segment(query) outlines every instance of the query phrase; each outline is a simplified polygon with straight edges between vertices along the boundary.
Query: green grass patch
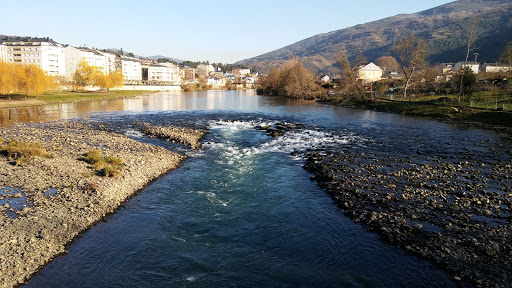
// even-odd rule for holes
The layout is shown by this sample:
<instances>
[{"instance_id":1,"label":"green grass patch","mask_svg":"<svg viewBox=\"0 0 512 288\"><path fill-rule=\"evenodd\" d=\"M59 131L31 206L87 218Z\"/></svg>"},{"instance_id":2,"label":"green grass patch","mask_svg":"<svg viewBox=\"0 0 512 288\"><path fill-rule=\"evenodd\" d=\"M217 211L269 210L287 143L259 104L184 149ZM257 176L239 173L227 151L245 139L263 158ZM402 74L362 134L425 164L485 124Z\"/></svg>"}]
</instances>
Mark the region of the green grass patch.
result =
<instances>
[{"instance_id":1,"label":"green grass patch","mask_svg":"<svg viewBox=\"0 0 512 288\"><path fill-rule=\"evenodd\" d=\"M6 156L10 159L16 161L16 165L21 165L30 161L31 157L43 157L47 156L47 151L38 143L32 143L22 142L16 139L11 139L9 142L5 143L5 140L0 138L0 153Z\"/></svg>"},{"instance_id":2,"label":"green grass patch","mask_svg":"<svg viewBox=\"0 0 512 288\"><path fill-rule=\"evenodd\" d=\"M121 159L117 157L112 156L102 157L100 151L95 149L88 152L85 156L86 162L92 165L93 169L101 171L102 175L109 177L116 177L120 175L120 171L124 165Z\"/></svg>"}]
</instances>

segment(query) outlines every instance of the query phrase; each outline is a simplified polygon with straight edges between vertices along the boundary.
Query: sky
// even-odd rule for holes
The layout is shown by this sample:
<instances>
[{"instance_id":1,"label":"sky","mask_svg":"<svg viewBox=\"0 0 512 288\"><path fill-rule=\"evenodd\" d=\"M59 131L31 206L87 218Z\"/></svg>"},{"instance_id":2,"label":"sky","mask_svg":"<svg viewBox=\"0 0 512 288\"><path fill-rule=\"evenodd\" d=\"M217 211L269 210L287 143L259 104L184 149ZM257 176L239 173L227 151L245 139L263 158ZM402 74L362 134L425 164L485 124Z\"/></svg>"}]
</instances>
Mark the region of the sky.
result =
<instances>
[{"instance_id":1,"label":"sky","mask_svg":"<svg viewBox=\"0 0 512 288\"><path fill-rule=\"evenodd\" d=\"M203 0L179 1L152 0L140 1L126 0L122 1L112 0L67 1L59 0L24 0L22 1L6 1L1 5L0 34L37 37L49 37L62 44L101 49L116 48L142 56L162 55L182 60L230 63L260 55L275 50L320 33L325 33L404 13L414 13L448 3L454 0L428 0L424 1L412 0L358 0L354 1L326 0L321 1L285 0L232 1L224 0L209 1Z\"/></svg>"}]
</instances>

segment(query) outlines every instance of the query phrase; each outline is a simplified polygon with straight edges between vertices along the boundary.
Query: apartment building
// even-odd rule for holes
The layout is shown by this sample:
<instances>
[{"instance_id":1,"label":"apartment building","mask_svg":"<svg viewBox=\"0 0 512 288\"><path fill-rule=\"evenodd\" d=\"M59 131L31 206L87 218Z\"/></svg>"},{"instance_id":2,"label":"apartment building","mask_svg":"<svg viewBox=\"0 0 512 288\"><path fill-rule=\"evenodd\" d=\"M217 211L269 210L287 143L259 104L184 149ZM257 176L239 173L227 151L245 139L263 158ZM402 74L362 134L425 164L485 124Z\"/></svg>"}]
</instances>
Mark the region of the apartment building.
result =
<instances>
[{"instance_id":1,"label":"apartment building","mask_svg":"<svg viewBox=\"0 0 512 288\"><path fill-rule=\"evenodd\" d=\"M0 43L0 62L7 62L7 47L2 43Z\"/></svg>"},{"instance_id":2,"label":"apartment building","mask_svg":"<svg viewBox=\"0 0 512 288\"><path fill-rule=\"evenodd\" d=\"M141 64L140 60L136 58L123 55L116 55L116 70L122 71L123 76L125 84L140 84L142 81L142 71Z\"/></svg>"},{"instance_id":3,"label":"apartment building","mask_svg":"<svg viewBox=\"0 0 512 288\"><path fill-rule=\"evenodd\" d=\"M42 68L48 75L55 76L65 76L64 46L48 38L16 37L6 37L0 40L0 43L5 46L6 62L9 62L23 64L33 64Z\"/></svg>"},{"instance_id":4,"label":"apartment building","mask_svg":"<svg viewBox=\"0 0 512 288\"><path fill-rule=\"evenodd\" d=\"M180 76L180 72L178 66L174 64L170 63L159 63L151 65L143 65L142 68L143 76L143 80L145 84L156 85L179 85L181 77Z\"/></svg>"}]
</instances>

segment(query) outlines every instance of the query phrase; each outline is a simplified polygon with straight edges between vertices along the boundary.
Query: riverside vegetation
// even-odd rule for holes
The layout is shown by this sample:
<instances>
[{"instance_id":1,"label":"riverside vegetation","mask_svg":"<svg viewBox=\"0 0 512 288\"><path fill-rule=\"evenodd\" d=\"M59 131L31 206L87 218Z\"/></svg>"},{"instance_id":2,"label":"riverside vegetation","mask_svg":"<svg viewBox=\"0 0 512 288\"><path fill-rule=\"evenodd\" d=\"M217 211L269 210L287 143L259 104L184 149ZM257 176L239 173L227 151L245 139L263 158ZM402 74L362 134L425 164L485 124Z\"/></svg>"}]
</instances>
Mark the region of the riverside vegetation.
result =
<instances>
[{"instance_id":1,"label":"riverside vegetation","mask_svg":"<svg viewBox=\"0 0 512 288\"><path fill-rule=\"evenodd\" d=\"M512 126L512 72L475 73L467 67L452 74L443 72L442 66L428 67L425 59L428 52L426 44L420 39L409 35L401 40L394 48L399 58L399 62L393 56L382 56L375 60L385 71L403 71L404 78L388 79L366 83L358 79L358 69L369 61L360 55L351 62L345 52L336 53L339 77L334 83L324 84L324 89L320 88L320 83L316 83L310 73L294 57L279 68L273 68L270 73L262 78L257 92L266 95L278 95L298 99L315 100L336 105L371 109L408 115L435 118L445 121L472 123L480 123L496 126ZM512 43L509 43L500 57L505 64L512 65Z\"/></svg>"},{"instance_id":2,"label":"riverside vegetation","mask_svg":"<svg viewBox=\"0 0 512 288\"><path fill-rule=\"evenodd\" d=\"M163 148L138 142L123 135L102 130L101 125L93 125L85 121L63 121L28 125L20 123L0 129L0 138L10 140L0 146L0 211L0 287L10 287L22 284L32 275L55 257L66 252L67 245L81 233L114 211L128 199L158 177L179 166L186 157ZM171 134L178 131L180 139L185 139L190 132L190 139L186 141L190 146L200 147L195 141L200 141L204 132L187 129L183 130L166 130ZM30 160L18 162L22 157ZM178 136L168 135L170 139Z\"/></svg>"}]
</instances>

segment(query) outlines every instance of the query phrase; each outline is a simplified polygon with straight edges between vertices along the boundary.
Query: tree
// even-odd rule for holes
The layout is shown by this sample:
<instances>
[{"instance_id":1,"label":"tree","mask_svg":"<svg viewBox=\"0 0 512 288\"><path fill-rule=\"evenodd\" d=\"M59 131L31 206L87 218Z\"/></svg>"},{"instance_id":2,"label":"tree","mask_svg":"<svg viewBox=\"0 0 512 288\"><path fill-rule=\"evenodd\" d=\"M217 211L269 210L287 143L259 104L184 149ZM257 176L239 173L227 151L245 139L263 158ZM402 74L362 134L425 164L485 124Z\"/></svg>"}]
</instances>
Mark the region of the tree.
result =
<instances>
[{"instance_id":1,"label":"tree","mask_svg":"<svg viewBox=\"0 0 512 288\"><path fill-rule=\"evenodd\" d=\"M319 86L315 81L314 76L305 68L301 64L297 62L297 63L285 70L284 73L287 80L284 88L288 97L300 99L314 99L316 94L319 90Z\"/></svg>"},{"instance_id":2,"label":"tree","mask_svg":"<svg viewBox=\"0 0 512 288\"><path fill-rule=\"evenodd\" d=\"M81 61L78 65L78 68L75 73L73 77L73 80L77 86L81 87L81 90L84 90L86 86L92 85L94 84L94 80L98 80L96 76L99 71L98 67L90 66L87 61L83 60L85 61Z\"/></svg>"},{"instance_id":3,"label":"tree","mask_svg":"<svg viewBox=\"0 0 512 288\"><path fill-rule=\"evenodd\" d=\"M380 57L375 60L375 64L381 68L386 72L395 71L397 71L399 67L399 65L396 59L392 56L384 56Z\"/></svg>"},{"instance_id":4,"label":"tree","mask_svg":"<svg viewBox=\"0 0 512 288\"><path fill-rule=\"evenodd\" d=\"M357 79L358 63L351 64L346 53L344 52L339 52L334 56L337 62L341 69L341 80L340 78L341 93L346 96L353 97L360 97L362 92L362 88L361 84ZM360 59L355 61L359 62L364 59L359 58Z\"/></svg>"},{"instance_id":5,"label":"tree","mask_svg":"<svg viewBox=\"0 0 512 288\"><path fill-rule=\"evenodd\" d=\"M409 86L411 80L416 70L420 69L426 66L426 60L425 60L428 55L428 47L426 42L422 39L410 34L404 38L400 39L397 43L393 48L400 62L400 67L405 77L404 98L407 98L407 90Z\"/></svg>"},{"instance_id":6,"label":"tree","mask_svg":"<svg viewBox=\"0 0 512 288\"><path fill-rule=\"evenodd\" d=\"M31 94L37 96L42 93L50 87L51 83L50 79L40 67L32 64L30 65L23 65L23 70L25 74L23 81L21 81L22 93L23 91L26 99L28 94Z\"/></svg>"},{"instance_id":7,"label":"tree","mask_svg":"<svg viewBox=\"0 0 512 288\"><path fill-rule=\"evenodd\" d=\"M478 22L476 18L474 18L467 24L465 28L467 37L466 48L466 54L463 68L461 71L462 73L460 78L459 93L459 102L461 96L464 96L464 77L470 52L474 50L474 45L477 41L479 32L478 31Z\"/></svg>"},{"instance_id":8,"label":"tree","mask_svg":"<svg viewBox=\"0 0 512 288\"><path fill-rule=\"evenodd\" d=\"M283 88L282 81L281 73L279 69L273 66L267 76L262 77L262 79L260 85L262 89L265 94L274 95L279 95L283 93L279 91Z\"/></svg>"},{"instance_id":9,"label":"tree","mask_svg":"<svg viewBox=\"0 0 512 288\"><path fill-rule=\"evenodd\" d=\"M17 89L16 77L17 71L13 71L17 68L22 66L18 65L14 66L16 64L8 63L0 61L0 94L4 95L8 95L8 99L11 100L11 93Z\"/></svg>"},{"instance_id":10,"label":"tree","mask_svg":"<svg viewBox=\"0 0 512 288\"><path fill-rule=\"evenodd\" d=\"M279 68L272 68L267 76L263 77L261 81L259 91L266 94L283 96L300 99L312 99L316 97L320 90L320 86L316 83L313 75L294 58L289 60L283 64L283 66Z\"/></svg>"},{"instance_id":11,"label":"tree","mask_svg":"<svg viewBox=\"0 0 512 288\"><path fill-rule=\"evenodd\" d=\"M512 42L509 42L505 48L500 58L500 61L506 64L511 65L512 65Z\"/></svg>"},{"instance_id":12,"label":"tree","mask_svg":"<svg viewBox=\"0 0 512 288\"><path fill-rule=\"evenodd\" d=\"M438 77L441 73L440 68L436 67L429 67L431 68L427 68L423 71L422 76L424 80L425 90L427 91L431 91L433 90L435 94L438 94L442 84L442 82L438 80Z\"/></svg>"},{"instance_id":13,"label":"tree","mask_svg":"<svg viewBox=\"0 0 512 288\"><path fill-rule=\"evenodd\" d=\"M466 95L471 95L476 85L477 80L476 75L472 70L470 67L465 67L465 68L458 72L453 79L455 86L456 84L460 90L461 86L462 88L462 93ZM462 83L462 87L461 84L460 83Z\"/></svg>"},{"instance_id":14,"label":"tree","mask_svg":"<svg viewBox=\"0 0 512 288\"><path fill-rule=\"evenodd\" d=\"M122 72L120 71L116 71L109 73L108 78L109 76L112 87L110 87L108 88L118 87L122 86L124 82L124 78Z\"/></svg>"}]
</instances>

